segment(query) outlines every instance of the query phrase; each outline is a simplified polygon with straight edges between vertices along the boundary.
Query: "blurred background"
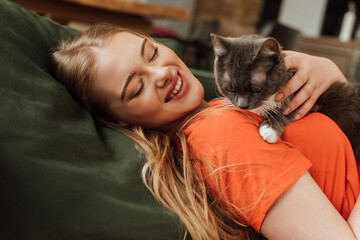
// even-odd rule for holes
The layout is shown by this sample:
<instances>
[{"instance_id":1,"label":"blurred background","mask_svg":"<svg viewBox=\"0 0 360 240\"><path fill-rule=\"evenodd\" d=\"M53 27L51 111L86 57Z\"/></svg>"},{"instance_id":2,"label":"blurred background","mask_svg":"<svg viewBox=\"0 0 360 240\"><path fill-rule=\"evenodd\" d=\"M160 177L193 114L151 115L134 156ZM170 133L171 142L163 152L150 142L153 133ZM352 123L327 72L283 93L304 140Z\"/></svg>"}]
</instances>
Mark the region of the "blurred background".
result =
<instances>
[{"instance_id":1,"label":"blurred background","mask_svg":"<svg viewBox=\"0 0 360 240\"><path fill-rule=\"evenodd\" d=\"M98 22L109 22L128 27L134 27L161 41L165 41L173 46L177 53L186 63L190 67L204 70L212 71L213 54L209 34L214 33L224 36L237 36L256 33L277 38L284 48L288 50L295 50L332 59L348 79L360 81L360 0L219 0L97 0L12 0L32 11L65 25L84 30L91 24Z\"/></svg>"}]
</instances>

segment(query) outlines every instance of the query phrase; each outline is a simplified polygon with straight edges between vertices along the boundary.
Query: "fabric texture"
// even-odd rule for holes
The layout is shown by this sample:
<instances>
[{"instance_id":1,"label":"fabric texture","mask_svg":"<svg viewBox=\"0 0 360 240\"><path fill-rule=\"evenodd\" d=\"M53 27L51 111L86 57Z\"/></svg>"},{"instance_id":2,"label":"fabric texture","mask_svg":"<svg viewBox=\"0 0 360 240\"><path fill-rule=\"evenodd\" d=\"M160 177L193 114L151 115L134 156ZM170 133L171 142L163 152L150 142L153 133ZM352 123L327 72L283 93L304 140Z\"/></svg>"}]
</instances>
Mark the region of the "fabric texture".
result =
<instances>
[{"instance_id":1,"label":"fabric texture","mask_svg":"<svg viewBox=\"0 0 360 240\"><path fill-rule=\"evenodd\" d=\"M359 181L355 159L350 145L346 137L332 120L321 114L315 113L289 125L283 134L282 140L275 144L269 144L262 139L258 131L259 125L263 119L259 116L247 111L234 111L234 107L222 107L226 104L224 100L217 100L210 102L212 106L206 110L205 117L193 123L184 130L191 148L191 155L194 160L194 164L206 180L212 192L242 220L259 232L263 220L268 210L277 198L290 186L308 170L338 211L347 219L359 193Z\"/></svg>"},{"instance_id":2,"label":"fabric texture","mask_svg":"<svg viewBox=\"0 0 360 240\"><path fill-rule=\"evenodd\" d=\"M356 160L354 156L352 148L346 136L332 120L325 116L319 113L311 113L300 121L295 121L286 128L282 136L283 140L291 143L298 147L308 159L312 162L312 166L309 172L322 190L334 206L345 219L348 218L359 194L360 190L359 177Z\"/></svg>"},{"instance_id":3,"label":"fabric texture","mask_svg":"<svg viewBox=\"0 0 360 240\"><path fill-rule=\"evenodd\" d=\"M73 37L78 34L76 30L59 25L49 20L34 14L9 1L0 0L0 176L0 231L1 239L53 240L130 239L182 239L185 231L177 217L159 204L144 186L141 179L141 170L144 160L127 137L96 122L80 104L72 99L65 87L53 78L49 66L49 54L60 39ZM196 76L211 87L215 85L211 73L194 71ZM216 93L212 89L207 93L209 98Z\"/></svg>"}]
</instances>

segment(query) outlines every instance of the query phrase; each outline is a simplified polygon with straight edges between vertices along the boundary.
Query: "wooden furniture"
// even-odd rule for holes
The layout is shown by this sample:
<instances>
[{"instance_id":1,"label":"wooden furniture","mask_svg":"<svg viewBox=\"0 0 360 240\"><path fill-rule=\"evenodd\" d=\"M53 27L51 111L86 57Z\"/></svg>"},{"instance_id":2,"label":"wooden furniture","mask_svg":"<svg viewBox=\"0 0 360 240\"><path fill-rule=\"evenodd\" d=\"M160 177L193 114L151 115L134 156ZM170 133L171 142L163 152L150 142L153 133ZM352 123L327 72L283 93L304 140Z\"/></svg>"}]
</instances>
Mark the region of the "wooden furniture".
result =
<instances>
[{"instance_id":1,"label":"wooden furniture","mask_svg":"<svg viewBox=\"0 0 360 240\"><path fill-rule=\"evenodd\" d=\"M57 20L61 19L62 21L75 20L89 23L104 22L108 22L127 27L134 27L148 33L151 27L151 23L148 18L162 18L178 20L188 20L190 15L189 10L145 3L131 2L119 0L11 0L14 2L30 10L40 14L49 15L52 19Z\"/></svg>"},{"instance_id":2,"label":"wooden furniture","mask_svg":"<svg viewBox=\"0 0 360 240\"><path fill-rule=\"evenodd\" d=\"M346 77L350 80L355 80L355 77L357 69L360 65L360 41L341 42L338 38L332 37L327 37L323 36L318 38L303 37L300 41L297 50L303 52L311 54L328 58L335 62L340 69Z\"/></svg>"}]
</instances>

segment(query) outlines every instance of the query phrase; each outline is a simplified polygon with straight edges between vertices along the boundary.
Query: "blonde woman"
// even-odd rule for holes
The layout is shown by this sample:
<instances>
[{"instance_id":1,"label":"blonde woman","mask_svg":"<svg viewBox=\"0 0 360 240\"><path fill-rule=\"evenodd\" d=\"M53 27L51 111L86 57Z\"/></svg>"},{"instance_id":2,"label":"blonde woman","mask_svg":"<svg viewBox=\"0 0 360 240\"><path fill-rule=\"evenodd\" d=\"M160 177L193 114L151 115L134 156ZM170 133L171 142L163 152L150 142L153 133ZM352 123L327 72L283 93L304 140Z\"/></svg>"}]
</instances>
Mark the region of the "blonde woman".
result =
<instances>
[{"instance_id":1,"label":"blonde woman","mask_svg":"<svg viewBox=\"0 0 360 240\"><path fill-rule=\"evenodd\" d=\"M350 145L345 136L331 120L318 113L311 114L293 123L284 131L283 140L275 144L268 144L262 140L257 131L261 118L249 112L226 106L223 100L203 101L204 90L201 84L172 50L139 33L108 25L95 25L73 40L62 42L53 55L57 78L64 84L71 94L85 106L97 120L128 135L147 158L142 174L145 185L162 204L179 216L192 238L201 240L216 239L254 239L261 238L256 231L268 239L356 239L360 237L360 203L356 202L360 189L356 162ZM278 95L279 100L295 90L300 89L292 104L292 108L302 104L301 117L309 110L316 99L332 82L346 80L334 63L325 59L288 51L286 59L287 66L297 68L297 73L285 88Z\"/></svg>"}]
</instances>

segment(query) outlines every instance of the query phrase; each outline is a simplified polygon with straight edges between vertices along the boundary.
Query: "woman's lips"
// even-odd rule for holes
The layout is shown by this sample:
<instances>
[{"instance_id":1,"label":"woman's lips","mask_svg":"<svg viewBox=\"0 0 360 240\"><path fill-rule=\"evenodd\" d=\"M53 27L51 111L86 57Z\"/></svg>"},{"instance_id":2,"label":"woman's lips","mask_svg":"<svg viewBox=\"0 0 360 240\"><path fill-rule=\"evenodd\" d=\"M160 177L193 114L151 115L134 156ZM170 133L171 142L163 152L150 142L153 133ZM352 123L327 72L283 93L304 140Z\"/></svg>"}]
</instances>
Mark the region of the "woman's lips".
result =
<instances>
[{"instance_id":1,"label":"woman's lips","mask_svg":"<svg viewBox=\"0 0 360 240\"><path fill-rule=\"evenodd\" d=\"M180 99L184 96L186 95L189 85L188 80L180 73L177 74L180 76L182 84L181 85L180 89L179 89L174 97L169 100L171 101L175 101Z\"/></svg>"},{"instance_id":2,"label":"woman's lips","mask_svg":"<svg viewBox=\"0 0 360 240\"><path fill-rule=\"evenodd\" d=\"M179 74L178 76L178 71L176 71L173 77L167 92L166 94L165 101L166 103L169 99L171 94L172 94L177 83L178 78Z\"/></svg>"},{"instance_id":3,"label":"woman's lips","mask_svg":"<svg viewBox=\"0 0 360 240\"><path fill-rule=\"evenodd\" d=\"M188 88L183 88L188 85L188 81L187 80L183 75L178 72L177 71L173 77L173 78L166 95L165 102L167 102L181 98L184 94L184 90ZM178 96L179 95L181 96Z\"/></svg>"}]
</instances>

